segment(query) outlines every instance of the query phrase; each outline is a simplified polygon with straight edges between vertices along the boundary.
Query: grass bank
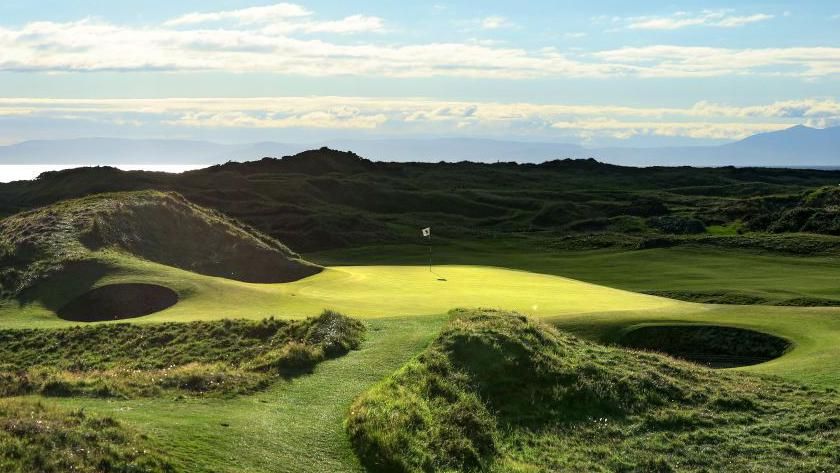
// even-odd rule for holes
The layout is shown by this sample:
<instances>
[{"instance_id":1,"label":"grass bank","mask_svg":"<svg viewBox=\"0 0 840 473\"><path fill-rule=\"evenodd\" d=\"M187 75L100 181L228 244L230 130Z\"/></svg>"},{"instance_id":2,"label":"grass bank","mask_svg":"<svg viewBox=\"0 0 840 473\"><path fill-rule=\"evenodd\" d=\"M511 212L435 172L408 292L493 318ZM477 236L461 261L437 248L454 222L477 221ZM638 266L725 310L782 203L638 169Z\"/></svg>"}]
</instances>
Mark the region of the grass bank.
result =
<instances>
[{"instance_id":1,"label":"grass bank","mask_svg":"<svg viewBox=\"0 0 840 473\"><path fill-rule=\"evenodd\" d=\"M605 347L575 338L517 314L495 311L457 311L448 325L425 352L359 398L352 407L346 426L357 452L371 471L431 472L458 471L518 472L545 471L735 471L830 471L840 460L836 447L840 439L840 397L836 390L818 390L772 378L711 370L658 355Z\"/></svg>"},{"instance_id":2,"label":"grass bank","mask_svg":"<svg viewBox=\"0 0 840 473\"><path fill-rule=\"evenodd\" d=\"M233 396L263 389L280 379L311 372L319 362L344 355L360 345L365 329L361 323L334 312L326 311L317 317L295 321L267 319L258 322L243 320L135 325L129 324L92 325L67 329L0 330L0 396L16 396L36 393L53 397L87 396L109 398L156 397L167 395Z\"/></svg>"}]
</instances>

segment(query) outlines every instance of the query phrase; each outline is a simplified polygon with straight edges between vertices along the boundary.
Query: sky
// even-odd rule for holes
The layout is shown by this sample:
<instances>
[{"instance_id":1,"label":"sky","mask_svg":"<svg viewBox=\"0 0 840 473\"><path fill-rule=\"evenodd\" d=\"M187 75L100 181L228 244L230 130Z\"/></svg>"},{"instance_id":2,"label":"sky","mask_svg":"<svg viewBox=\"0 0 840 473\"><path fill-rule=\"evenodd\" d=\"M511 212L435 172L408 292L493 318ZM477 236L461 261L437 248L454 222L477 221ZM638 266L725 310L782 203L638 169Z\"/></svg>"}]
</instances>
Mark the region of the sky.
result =
<instances>
[{"instance_id":1,"label":"sky","mask_svg":"<svg viewBox=\"0 0 840 473\"><path fill-rule=\"evenodd\" d=\"M573 143L589 146L661 146L722 143L799 124L817 127L840 126L840 1L548 1L358 1L318 0L289 3L219 0L71 1L3 0L0 4L0 145L28 140L103 137L197 139L229 143L261 141L308 142L345 138L468 137Z\"/></svg>"}]
</instances>

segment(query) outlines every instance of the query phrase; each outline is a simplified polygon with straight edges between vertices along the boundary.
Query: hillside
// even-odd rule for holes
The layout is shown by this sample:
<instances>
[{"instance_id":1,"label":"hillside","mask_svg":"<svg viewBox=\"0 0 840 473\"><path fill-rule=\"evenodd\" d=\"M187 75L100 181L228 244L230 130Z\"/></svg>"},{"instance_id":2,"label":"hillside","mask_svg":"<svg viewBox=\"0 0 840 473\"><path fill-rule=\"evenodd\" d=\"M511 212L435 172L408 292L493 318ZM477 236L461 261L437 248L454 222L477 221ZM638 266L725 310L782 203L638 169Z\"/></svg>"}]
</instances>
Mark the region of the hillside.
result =
<instances>
[{"instance_id":1,"label":"hillside","mask_svg":"<svg viewBox=\"0 0 840 473\"><path fill-rule=\"evenodd\" d=\"M661 472L834 471L839 459L835 446L840 439L840 398L834 390L816 390L770 378L734 372L715 371L654 354L629 351L586 342L516 314L490 310L456 311L440 335L422 354L360 397L352 406L346 426L357 453L371 472L402 472L486 471L491 472L581 471Z\"/></svg>"},{"instance_id":2,"label":"hillside","mask_svg":"<svg viewBox=\"0 0 840 473\"><path fill-rule=\"evenodd\" d=\"M0 147L0 164L50 163L55 164L207 164L258 159L264 156L279 156L300 152L325 145L338 150L350 150L374 160L407 162L470 161L487 163L500 162L536 163L564 158L593 158L614 164L634 166L726 166L837 166L840 162L840 127L817 129L799 125L779 131L757 134L738 141L719 145L709 145L653 147L608 147L596 148L558 142L513 141L479 138L339 139L312 143L264 142L240 144L223 144L204 141L97 138L45 141L29 141Z\"/></svg>"},{"instance_id":3,"label":"hillside","mask_svg":"<svg viewBox=\"0 0 840 473\"><path fill-rule=\"evenodd\" d=\"M639 168L615 166L591 160L561 160L541 164L419 163L387 163L370 161L352 153L321 149L283 158L220 165L179 175L145 172L127 172L101 167L46 173L36 180L0 185L0 215L8 215L61 200L101 192L153 189L178 192L190 201L231 216L298 250L307 252L369 244L418 242L417 228L434 225L436 236L462 240L521 238L536 238L542 242L583 235L599 235L599 240L585 239L584 245L644 245L645 240L684 234L724 233L736 237L738 231L769 231L767 225L743 225L747 221L758 221L797 206L807 194L822 186L836 186L840 179L840 172L760 168ZM824 227L810 226L806 232L825 232Z\"/></svg>"},{"instance_id":4,"label":"hillside","mask_svg":"<svg viewBox=\"0 0 840 473\"><path fill-rule=\"evenodd\" d=\"M151 191L128 193L102 194L62 202L9 217L0 221L0 294L7 296L17 294L50 275L65 269L84 266L87 272L108 271L98 257L104 251L111 251L203 274L250 282L283 282L296 280L317 273L321 269L306 262L279 242L213 211L196 206L177 194Z\"/></svg>"}]
</instances>

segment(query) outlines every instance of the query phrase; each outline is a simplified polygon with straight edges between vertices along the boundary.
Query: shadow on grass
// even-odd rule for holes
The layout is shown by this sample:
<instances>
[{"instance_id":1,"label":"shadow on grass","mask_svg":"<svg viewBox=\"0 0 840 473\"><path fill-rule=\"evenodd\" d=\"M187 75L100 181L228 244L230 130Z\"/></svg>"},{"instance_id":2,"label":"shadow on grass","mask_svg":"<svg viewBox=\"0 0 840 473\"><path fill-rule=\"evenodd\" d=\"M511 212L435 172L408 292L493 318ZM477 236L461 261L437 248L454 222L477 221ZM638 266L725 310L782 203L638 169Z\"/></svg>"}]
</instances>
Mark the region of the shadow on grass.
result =
<instances>
[{"instance_id":1,"label":"shadow on grass","mask_svg":"<svg viewBox=\"0 0 840 473\"><path fill-rule=\"evenodd\" d=\"M16 299L21 307L39 302L48 309L57 312L69 301L91 290L95 283L111 271L112 267L102 262L90 260L84 260L67 264L59 271L46 278L35 287L26 290L19 294Z\"/></svg>"}]
</instances>

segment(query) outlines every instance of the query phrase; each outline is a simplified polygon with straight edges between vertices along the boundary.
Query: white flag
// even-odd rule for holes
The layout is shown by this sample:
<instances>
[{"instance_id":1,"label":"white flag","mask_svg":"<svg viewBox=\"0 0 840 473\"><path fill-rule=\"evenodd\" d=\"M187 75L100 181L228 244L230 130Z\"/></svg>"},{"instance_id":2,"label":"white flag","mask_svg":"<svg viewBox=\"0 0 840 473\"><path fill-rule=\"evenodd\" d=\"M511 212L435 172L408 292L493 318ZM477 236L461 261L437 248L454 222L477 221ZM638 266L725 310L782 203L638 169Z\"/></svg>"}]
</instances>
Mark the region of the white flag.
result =
<instances>
[{"instance_id":1,"label":"white flag","mask_svg":"<svg viewBox=\"0 0 840 473\"><path fill-rule=\"evenodd\" d=\"M431 235L431 228L429 227L427 227L422 229L422 233L423 237L430 237Z\"/></svg>"}]
</instances>

